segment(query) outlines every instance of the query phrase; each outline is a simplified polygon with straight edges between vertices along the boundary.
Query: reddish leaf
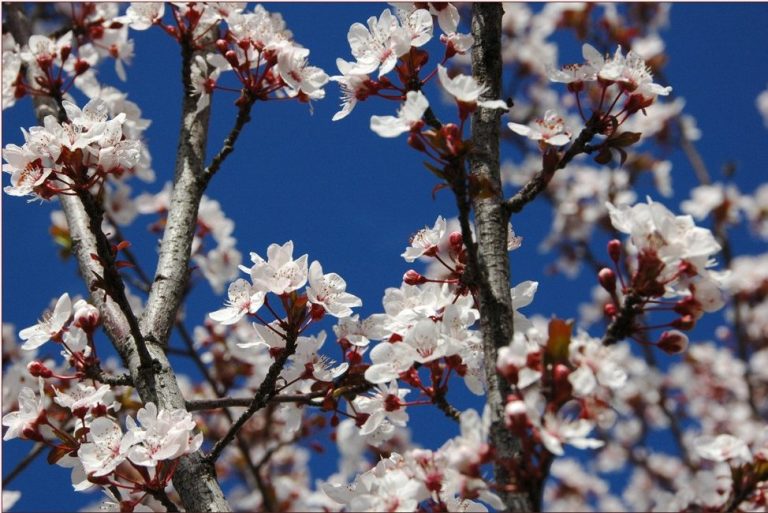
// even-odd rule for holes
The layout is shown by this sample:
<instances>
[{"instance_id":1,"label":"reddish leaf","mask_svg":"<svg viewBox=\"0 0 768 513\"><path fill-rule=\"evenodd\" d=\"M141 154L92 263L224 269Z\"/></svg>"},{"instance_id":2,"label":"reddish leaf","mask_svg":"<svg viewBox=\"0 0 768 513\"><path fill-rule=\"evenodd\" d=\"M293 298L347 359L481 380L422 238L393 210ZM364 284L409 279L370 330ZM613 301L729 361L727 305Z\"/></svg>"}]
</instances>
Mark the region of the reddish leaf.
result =
<instances>
[{"instance_id":1,"label":"reddish leaf","mask_svg":"<svg viewBox=\"0 0 768 513\"><path fill-rule=\"evenodd\" d=\"M566 361L568 359L569 349L572 333L572 322L554 318L549 323L549 337L546 346L546 354L550 362Z\"/></svg>"}]
</instances>

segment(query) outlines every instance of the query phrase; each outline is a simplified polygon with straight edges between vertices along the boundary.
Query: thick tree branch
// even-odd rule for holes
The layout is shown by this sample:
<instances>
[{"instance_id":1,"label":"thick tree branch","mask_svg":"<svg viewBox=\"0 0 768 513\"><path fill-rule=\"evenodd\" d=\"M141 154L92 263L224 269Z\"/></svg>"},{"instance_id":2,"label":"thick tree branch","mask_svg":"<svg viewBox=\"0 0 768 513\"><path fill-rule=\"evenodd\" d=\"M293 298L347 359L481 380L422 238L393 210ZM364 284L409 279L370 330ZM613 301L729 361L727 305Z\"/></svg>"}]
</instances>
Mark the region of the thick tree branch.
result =
<instances>
[{"instance_id":1,"label":"thick tree branch","mask_svg":"<svg viewBox=\"0 0 768 513\"><path fill-rule=\"evenodd\" d=\"M184 95L172 195L157 267L141 322L142 329L147 337L162 346L166 346L180 306L185 295L189 274L188 268L193 237L196 229L198 210L204 187L204 165L210 113L209 107L197 112L197 96L193 92L190 76L191 63L194 56L192 45L188 38L182 38L182 74Z\"/></svg>"},{"instance_id":2,"label":"thick tree branch","mask_svg":"<svg viewBox=\"0 0 768 513\"><path fill-rule=\"evenodd\" d=\"M185 285L191 233L184 252L185 219L190 218L193 229L200 195L196 186L197 181L189 179L202 173L201 147L205 146L208 110L195 117L196 97L185 94L183 116L182 143L179 150L179 161L175 191L183 191L174 195L169 214L169 228L166 232L166 239L173 239L161 249L161 262L141 329L137 331L130 309L125 310L113 300L102 293L93 293L90 298L99 310L105 331L120 355L142 400L146 402L154 402L162 409L184 408L184 401L171 365L159 344L153 343L143 346L143 339L165 343L171 325L163 326L164 319L174 320ZM104 241L98 238L102 231L93 229L94 218L90 215L97 211L87 205L93 199L85 195L76 196L60 195L61 205L66 217L81 275L90 284L94 276L105 276L105 271L100 262L91 258L92 253L102 257ZM197 452L181 458L173 480L187 511L230 511L229 507L217 482L212 466L203 461L201 454ZM7 23L18 43L24 44L30 36L30 25L21 8L14 6ZM49 115L61 116L63 111L54 100L35 96L35 113L40 120ZM185 91L189 91L189 59L192 53L185 46ZM175 293L169 289L181 285Z\"/></svg>"},{"instance_id":3,"label":"thick tree branch","mask_svg":"<svg viewBox=\"0 0 768 513\"><path fill-rule=\"evenodd\" d=\"M470 155L471 174L475 182L487 184L496 193L489 195L476 195L472 199L475 215L477 247L477 269L474 277L478 287L480 322L485 354L485 369L491 418L490 437L496 456L494 468L497 491L509 511L531 511L531 503L527 493L517 488L511 467L520 450L520 443L504 424L504 409L510 389L509 383L496 371L497 350L509 344L513 336L513 312L510 288L507 242L507 224L509 216L503 202L499 163L500 119L501 111L492 109L478 108L472 119L472 151ZM487 91L481 96L480 100L496 100L501 95L501 20L503 11L500 3L475 3L472 7L472 33L475 42L472 48L472 76L487 87Z\"/></svg>"}]
</instances>

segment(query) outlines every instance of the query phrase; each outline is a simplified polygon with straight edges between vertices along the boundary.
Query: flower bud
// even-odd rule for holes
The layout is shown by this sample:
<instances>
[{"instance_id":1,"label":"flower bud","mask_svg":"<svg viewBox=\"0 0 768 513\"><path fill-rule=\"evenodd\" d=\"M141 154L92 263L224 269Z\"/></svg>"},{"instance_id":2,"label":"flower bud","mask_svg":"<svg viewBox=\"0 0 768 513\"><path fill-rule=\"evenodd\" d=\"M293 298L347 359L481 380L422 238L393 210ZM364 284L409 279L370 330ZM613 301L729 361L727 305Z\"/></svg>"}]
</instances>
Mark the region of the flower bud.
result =
<instances>
[{"instance_id":1,"label":"flower bud","mask_svg":"<svg viewBox=\"0 0 768 513\"><path fill-rule=\"evenodd\" d=\"M616 289L616 275L610 268L604 268L599 271L598 276L599 282L602 287L608 292L613 295Z\"/></svg>"},{"instance_id":2,"label":"flower bud","mask_svg":"<svg viewBox=\"0 0 768 513\"><path fill-rule=\"evenodd\" d=\"M351 365L355 365L360 363L362 360L362 354L357 351L354 350L352 351L347 352L346 357L348 361Z\"/></svg>"},{"instance_id":3,"label":"flower bud","mask_svg":"<svg viewBox=\"0 0 768 513\"><path fill-rule=\"evenodd\" d=\"M611 303L608 303L603 306L604 315L608 317L614 317L618 313L618 309L615 304Z\"/></svg>"},{"instance_id":4,"label":"flower bud","mask_svg":"<svg viewBox=\"0 0 768 513\"><path fill-rule=\"evenodd\" d=\"M408 145L420 152L424 152L426 148L418 133L411 132L408 137L407 141Z\"/></svg>"},{"instance_id":5,"label":"flower bud","mask_svg":"<svg viewBox=\"0 0 768 513\"><path fill-rule=\"evenodd\" d=\"M322 305L316 304L312 304L310 310L310 315L313 321L319 321L324 317L325 313L325 309Z\"/></svg>"},{"instance_id":6,"label":"flower bud","mask_svg":"<svg viewBox=\"0 0 768 513\"><path fill-rule=\"evenodd\" d=\"M455 252L459 252L463 246L463 237L460 231L453 231L449 236L449 242L452 248Z\"/></svg>"},{"instance_id":7,"label":"flower bud","mask_svg":"<svg viewBox=\"0 0 768 513\"><path fill-rule=\"evenodd\" d=\"M426 276L425 277L414 270L409 270L404 274L403 279L404 283L411 285L417 285L422 284L427 282Z\"/></svg>"},{"instance_id":8,"label":"flower bud","mask_svg":"<svg viewBox=\"0 0 768 513\"><path fill-rule=\"evenodd\" d=\"M514 430L524 430L527 424L527 408L525 404L518 396L510 395L504 411L505 413L505 424L510 428Z\"/></svg>"},{"instance_id":9,"label":"flower bud","mask_svg":"<svg viewBox=\"0 0 768 513\"><path fill-rule=\"evenodd\" d=\"M676 330L671 330L663 333L656 345L662 350L668 354L678 354L682 352L687 348L689 340L685 334Z\"/></svg>"},{"instance_id":10,"label":"flower bud","mask_svg":"<svg viewBox=\"0 0 768 513\"><path fill-rule=\"evenodd\" d=\"M607 245L607 250L608 254L612 261L618 263L621 255L621 249L622 251L621 243L618 239L614 239L609 241Z\"/></svg>"},{"instance_id":11,"label":"flower bud","mask_svg":"<svg viewBox=\"0 0 768 513\"><path fill-rule=\"evenodd\" d=\"M45 365L38 361L32 361L27 365L27 369L30 374L34 377L41 377L45 379L50 378L53 374L51 370L46 367Z\"/></svg>"},{"instance_id":12,"label":"flower bud","mask_svg":"<svg viewBox=\"0 0 768 513\"><path fill-rule=\"evenodd\" d=\"M67 60L71 53L72 48L71 45L66 45L61 48L60 53L62 63L63 62Z\"/></svg>"},{"instance_id":13,"label":"flower bud","mask_svg":"<svg viewBox=\"0 0 768 513\"><path fill-rule=\"evenodd\" d=\"M239 62L236 54L233 50L229 50L225 52L224 57L233 68L238 68L239 64Z\"/></svg>"},{"instance_id":14,"label":"flower bud","mask_svg":"<svg viewBox=\"0 0 768 513\"><path fill-rule=\"evenodd\" d=\"M99 325L100 319L100 315L98 309L94 306L80 299L74 306L74 325L82 329L87 332L91 332Z\"/></svg>"},{"instance_id":15,"label":"flower bud","mask_svg":"<svg viewBox=\"0 0 768 513\"><path fill-rule=\"evenodd\" d=\"M219 51L223 54L224 54L229 50L229 46L228 42L224 39L218 39L215 43L216 46Z\"/></svg>"},{"instance_id":16,"label":"flower bud","mask_svg":"<svg viewBox=\"0 0 768 513\"><path fill-rule=\"evenodd\" d=\"M90 64L87 61L79 59L75 62L74 66L74 70L76 75L80 75L84 73L90 68Z\"/></svg>"}]
</instances>

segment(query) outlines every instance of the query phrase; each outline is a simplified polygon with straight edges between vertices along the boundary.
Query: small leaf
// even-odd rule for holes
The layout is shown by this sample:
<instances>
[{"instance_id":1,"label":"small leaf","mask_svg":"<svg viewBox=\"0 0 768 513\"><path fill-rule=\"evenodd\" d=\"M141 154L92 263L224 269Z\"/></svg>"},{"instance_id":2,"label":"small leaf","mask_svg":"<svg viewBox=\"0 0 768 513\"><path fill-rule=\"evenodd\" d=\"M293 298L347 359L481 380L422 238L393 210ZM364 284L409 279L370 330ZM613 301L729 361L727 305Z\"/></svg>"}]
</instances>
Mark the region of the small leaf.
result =
<instances>
[{"instance_id":1,"label":"small leaf","mask_svg":"<svg viewBox=\"0 0 768 513\"><path fill-rule=\"evenodd\" d=\"M48 463L52 465L55 464L72 450L71 448L65 445L60 445L52 448L48 455L47 459Z\"/></svg>"},{"instance_id":2,"label":"small leaf","mask_svg":"<svg viewBox=\"0 0 768 513\"><path fill-rule=\"evenodd\" d=\"M554 318L549 323L549 337L546 346L546 356L551 363L558 362L567 361L569 354L569 349L572 333L572 322Z\"/></svg>"},{"instance_id":3,"label":"small leaf","mask_svg":"<svg viewBox=\"0 0 768 513\"><path fill-rule=\"evenodd\" d=\"M642 134L638 132L623 132L611 138L607 141L610 146L619 148L622 147L627 147L638 142Z\"/></svg>"},{"instance_id":4,"label":"small leaf","mask_svg":"<svg viewBox=\"0 0 768 513\"><path fill-rule=\"evenodd\" d=\"M609 148L604 146L600 150L598 154L594 157L594 161L600 164L605 165L609 164L612 160L612 155Z\"/></svg>"},{"instance_id":5,"label":"small leaf","mask_svg":"<svg viewBox=\"0 0 768 513\"><path fill-rule=\"evenodd\" d=\"M424 162L424 166L438 178L442 180L445 180L445 176L444 171L432 165L427 162Z\"/></svg>"},{"instance_id":6,"label":"small leaf","mask_svg":"<svg viewBox=\"0 0 768 513\"><path fill-rule=\"evenodd\" d=\"M435 186L432 190L432 199L434 200L436 197L437 192L438 192L443 189L450 187L445 183L441 183L436 185Z\"/></svg>"}]
</instances>

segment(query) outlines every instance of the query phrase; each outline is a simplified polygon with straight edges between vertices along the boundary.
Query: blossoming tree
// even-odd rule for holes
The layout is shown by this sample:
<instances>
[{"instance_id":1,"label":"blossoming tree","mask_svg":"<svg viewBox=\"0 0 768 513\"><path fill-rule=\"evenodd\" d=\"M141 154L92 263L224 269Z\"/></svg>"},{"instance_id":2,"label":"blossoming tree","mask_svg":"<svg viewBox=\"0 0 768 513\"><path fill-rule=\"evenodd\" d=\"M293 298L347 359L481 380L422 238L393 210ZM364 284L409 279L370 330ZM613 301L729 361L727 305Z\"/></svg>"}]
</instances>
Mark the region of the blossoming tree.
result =
<instances>
[{"instance_id":1,"label":"blossoming tree","mask_svg":"<svg viewBox=\"0 0 768 513\"><path fill-rule=\"evenodd\" d=\"M768 184L747 195L731 180L714 182L695 146L700 132L665 78L663 28L669 6L553 4L534 9L522 5L422 3L392 5L348 28L349 57L338 59L336 77L309 63L310 50L296 42L281 16L262 7L227 3L8 5L3 20L2 108L34 108L38 123L22 128L23 143L4 145L5 194L52 204L53 237L76 262L88 297L63 290L36 324L20 329L3 324L3 440L22 438L35 444L2 481L10 484L40 452L51 465L69 468L74 491L102 490L104 507L120 511L308 511L459 511L571 509L732 511L765 508L768 476L768 316L768 265L765 255L735 255L730 238L744 218L756 238L768 237ZM263 102L320 102L332 81L341 89L342 107L330 122L345 123L360 102L377 105L369 129L382 138L394 139L435 177L433 195L449 195L454 206L403 243L406 268L401 282L383 291L382 312L363 317L355 286L288 242L250 240L250 262L244 265L225 206L206 194L232 153L247 144L241 133ZM126 80L136 39L148 31L162 32L180 48L183 98L174 173L159 192L134 195L133 187L156 180L140 107L97 73L111 62L119 79ZM552 224L541 248L556 255L556 273L589 275L594 287L577 320L560 319L557 311L536 312L534 295L548 283L517 279L515 253L526 243L510 223L538 202L551 206ZM700 183L676 213L662 201L671 195L671 166L664 153L682 147ZM140 214L152 216L151 232L161 239L154 271L122 233ZM229 94L234 111L231 129L210 159L206 156L214 98ZM310 450L329 436L337 444L338 468L313 484L308 476ZM193 285L203 280L227 299L207 305L204 320L183 315ZM416 408L430 408L438 422L455 424L454 437L429 441L429 427L409 421ZM580 61L561 66L554 41L565 33L579 39ZM720 327L689 343L689 335L708 315ZM202 382L192 384L175 358L190 362ZM19 491L3 491L4 508L17 499ZM672 442L670 451L653 445L662 434ZM173 333L187 346L181 351L169 344ZM539 226L517 226L528 238ZM756 103L765 112L765 92Z\"/></svg>"}]
</instances>

